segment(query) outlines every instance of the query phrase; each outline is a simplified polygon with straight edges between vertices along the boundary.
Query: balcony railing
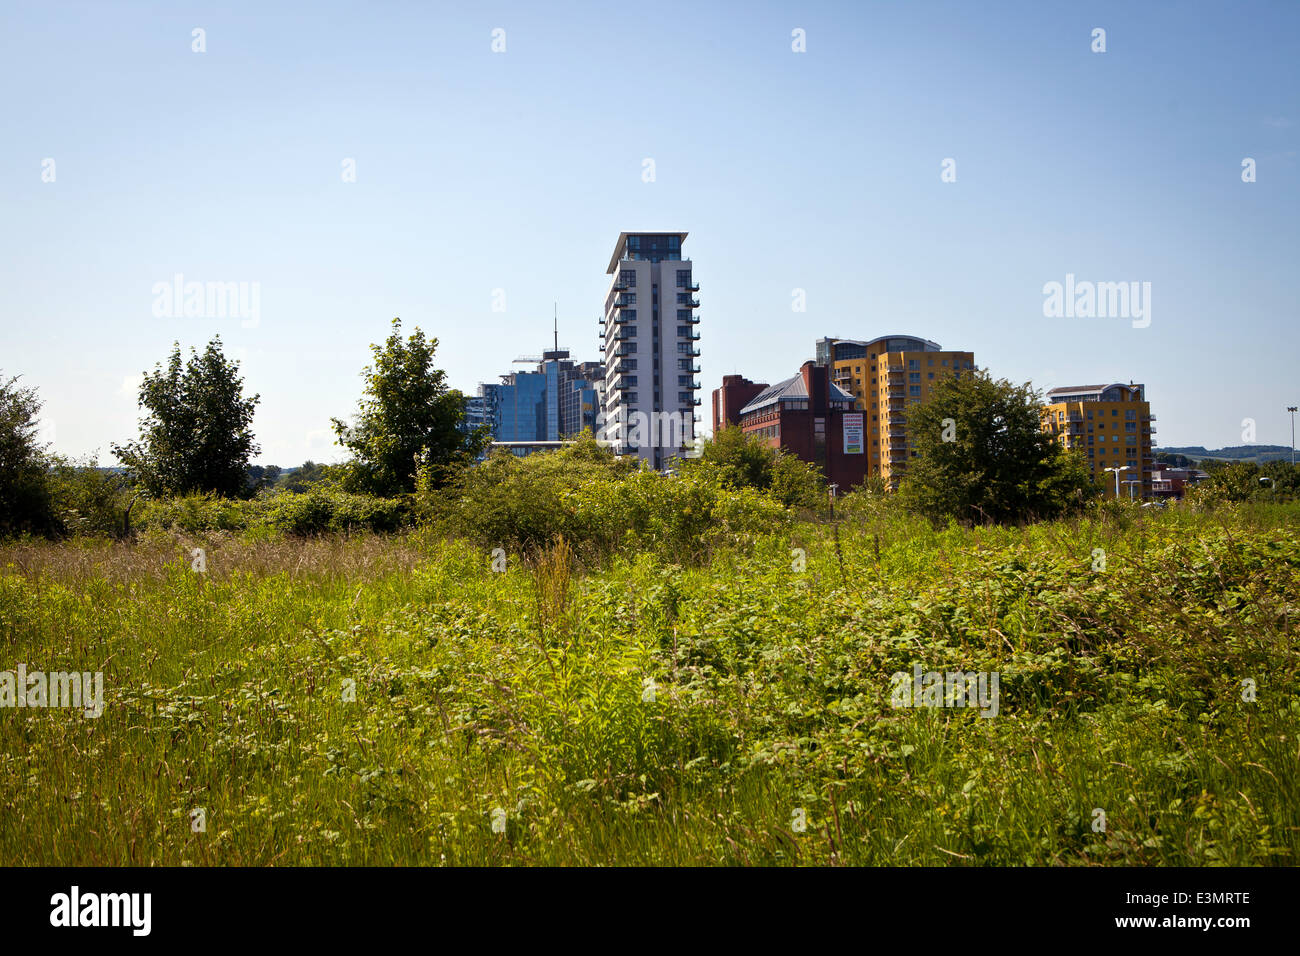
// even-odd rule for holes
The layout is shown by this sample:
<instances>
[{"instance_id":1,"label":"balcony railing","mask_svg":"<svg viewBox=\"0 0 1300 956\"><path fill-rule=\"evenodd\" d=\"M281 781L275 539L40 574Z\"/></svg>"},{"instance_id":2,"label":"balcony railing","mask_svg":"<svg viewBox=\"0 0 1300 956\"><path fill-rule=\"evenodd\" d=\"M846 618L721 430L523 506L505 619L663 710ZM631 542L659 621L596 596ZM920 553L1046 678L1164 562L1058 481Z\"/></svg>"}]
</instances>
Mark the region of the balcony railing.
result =
<instances>
[{"instance_id":1,"label":"balcony railing","mask_svg":"<svg viewBox=\"0 0 1300 956\"><path fill-rule=\"evenodd\" d=\"M680 335L677 337L688 339L694 341L700 341L701 333L697 332L693 332L685 335Z\"/></svg>"},{"instance_id":2,"label":"balcony railing","mask_svg":"<svg viewBox=\"0 0 1300 956\"><path fill-rule=\"evenodd\" d=\"M691 298L683 303L678 303L679 307L683 305L691 309L700 308L700 301L696 299Z\"/></svg>"},{"instance_id":3,"label":"balcony railing","mask_svg":"<svg viewBox=\"0 0 1300 956\"><path fill-rule=\"evenodd\" d=\"M684 287L688 292L695 293L701 289L697 281L696 283L691 284Z\"/></svg>"}]
</instances>

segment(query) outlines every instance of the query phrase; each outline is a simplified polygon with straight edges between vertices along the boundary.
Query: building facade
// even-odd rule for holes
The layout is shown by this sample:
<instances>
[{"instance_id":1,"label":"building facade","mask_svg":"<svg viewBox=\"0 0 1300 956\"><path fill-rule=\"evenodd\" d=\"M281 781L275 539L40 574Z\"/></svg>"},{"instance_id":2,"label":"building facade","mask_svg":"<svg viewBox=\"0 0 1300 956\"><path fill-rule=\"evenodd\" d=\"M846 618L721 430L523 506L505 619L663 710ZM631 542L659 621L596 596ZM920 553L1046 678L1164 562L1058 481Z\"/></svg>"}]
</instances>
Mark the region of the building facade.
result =
<instances>
[{"instance_id":1,"label":"building facade","mask_svg":"<svg viewBox=\"0 0 1300 956\"><path fill-rule=\"evenodd\" d=\"M483 384L478 387L478 394L466 399L466 426L488 424L494 443L557 442L574 437L586 429L597 432L600 403L600 392L605 376L604 364L599 362L573 362L568 351L557 346L536 357L516 360L534 366L533 370L515 371L502 375L499 383ZM530 450L547 446L535 445Z\"/></svg>"},{"instance_id":2,"label":"building facade","mask_svg":"<svg viewBox=\"0 0 1300 956\"><path fill-rule=\"evenodd\" d=\"M681 258L686 232L622 232L606 270L611 278L600 322L606 373L599 434L618 454L638 456L658 471L667 467L671 460L688 452L694 444L699 404L700 341L697 290L690 260Z\"/></svg>"},{"instance_id":3,"label":"building facade","mask_svg":"<svg viewBox=\"0 0 1300 956\"><path fill-rule=\"evenodd\" d=\"M862 440L862 413L854 411L854 397L830 381L830 368L809 361L804 363L797 375L762 390L739 411L739 424L746 434L762 440L770 447L779 448L817 466L829 482L837 484L843 492L861 483L865 476L867 458Z\"/></svg>"},{"instance_id":4,"label":"building facade","mask_svg":"<svg viewBox=\"0 0 1300 956\"><path fill-rule=\"evenodd\" d=\"M1116 469L1119 469L1119 497L1152 498L1154 463L1152 447L1156 425L1142 384L1116 384L1052 388L1047 394L1047 403L1042 410L1042 425L1063 448L1077 450L1086 457L1090 472L1108 497L1116 496Z\"/></svg>"},{"instance_id":5,"label":"building facade","mask_svg":"<svg viewBox=\"0 0 1300 956\"><path fill-rule=\"evenodd\" d=\"M932 388L947 377L973 373L975 368L973 352L945 350L936 342L908 335L888 335L869 340L823 338L816 342L816 364L830 368L832 382L852 395L856 409L863 413L867 460L867 476L878 476L895 490L905 471L908 459L915 456L908 435L906 416L908 406L928 400Z\"/></svg>"},{"instance_id":6,"label":"building facade","mask_svg":"<svg viewBox=\"0 0 1300 956\"><path fill-rule=\"evenodd\" d=\"M722 428L739 425L741 409L763 391L769 387L767 383L755 383L740 375L728 375L723 377L721 387L712 391L712 429L715 436Z\"/></svg>"}]
</instances>

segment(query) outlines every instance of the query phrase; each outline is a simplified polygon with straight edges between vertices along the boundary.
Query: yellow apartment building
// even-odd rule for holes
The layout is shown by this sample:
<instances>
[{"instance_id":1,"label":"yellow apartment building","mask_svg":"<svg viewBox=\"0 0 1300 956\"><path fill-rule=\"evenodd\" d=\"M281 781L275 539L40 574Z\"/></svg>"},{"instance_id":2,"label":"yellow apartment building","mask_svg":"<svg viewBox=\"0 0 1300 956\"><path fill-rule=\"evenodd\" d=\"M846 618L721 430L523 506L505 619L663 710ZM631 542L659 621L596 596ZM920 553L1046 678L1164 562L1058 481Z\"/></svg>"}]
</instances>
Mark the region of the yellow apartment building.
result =
<instances>
[{"instance_id":1,"label":"yellow apartment building","mask_svg":"<svg viewBox=\"0 0 1300 956\"><path fill-rule=\"evenodd\" d=\"M1120 496L1144 499L1152 497L1153 448L1156 418L1150 412L1144 384L1112 384L1054 388L1047 393L1047 403L1042 410L1042 426L1065 448L1078 450L1085 456L1094 479L1101 485L1107 498L1116 496L1116 468Z\"/></svg>"},{"instance_id":2,"label":"yellow apartment building","mask_svg":"<svg viewBox=\"0 0 1300 956\"><path fill-rule=\"evenodd\" d=\"M975 367L973 352L949 351L932 341L905 335L889 335L867 341L827 338L817 340L816 363L832 366L831 381L855 397L855 408L863 412L865 446L868 457L866 474L882 477L891 489L896 488L909 458L915 455L908 438L905 416L908 405L927 401L932 387L947 376L972 373Z\"/></svg>"}]
</instances>

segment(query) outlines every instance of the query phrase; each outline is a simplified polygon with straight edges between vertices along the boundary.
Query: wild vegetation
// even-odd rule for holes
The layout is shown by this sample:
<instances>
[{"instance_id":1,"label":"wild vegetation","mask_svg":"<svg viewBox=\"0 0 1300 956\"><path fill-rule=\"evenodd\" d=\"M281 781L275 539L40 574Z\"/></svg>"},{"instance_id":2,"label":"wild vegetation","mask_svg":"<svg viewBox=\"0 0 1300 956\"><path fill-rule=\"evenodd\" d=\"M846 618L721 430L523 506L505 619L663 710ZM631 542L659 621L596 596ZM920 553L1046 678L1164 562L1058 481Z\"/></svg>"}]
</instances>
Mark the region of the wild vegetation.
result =
<instances>
[{"instance_id":1,"label":"wild vegetation","mask_svg":"<svg viewBox=\"0 0 1300 956\"><path fill-rule=\"evenodd\" d=\"M563 537L544 546L505 545L503 564L481 543L435 530L301 538L265 532L149 532L132 544L92 538L0 545L0 638L9 660L35 670L103 670L106 702L101 718L55 709L0 710L0 854L12 863L181 864L1219 864L1295 864L1300 847L1300 703L1295 689L1300 550L1296 505L1221 505L1213 513L1109 507L1089 517L1020 527L935 527L909 519L889 498L863 496L838 509L836 522L812 515L767 529L729 527L680 552L685 536L579 556ZM997 716L971 709L891 707L891 674L927 669L999 672Z\"/></svg>"},{"instance_id":2,"label":"wild vegetation","mask_svg":"<svg viewBox=\"0 0 1300 956\"><path fill-rule=\"evenodd\" d=\"M462 428L462 401L431 362L437 342L395 328L375 355L357 417L335 426L351 460L284 474L250 465L253 405L218 346L144 378L141 440L124 448L126 475L56 457L39 443L37 393L0 377L0 800L0 859L19 864L1065 864L1290 864L1300 863L1300 699L1296 692L1300 570L1300 474L1288 466L1227 466L1175 508L1096 501L1080 465L1041 437L1033 389L974 375L938 392L909 422L921 454L896 495L872 481L832 505L817 469L728 428L670 474L656 474L584 437L561 451L519 458L500 451L475 464L485 436ZM103 712L18 704L18 672L102 674ZM978 682L979 699L929 695L930 673Z\"/></svg>"}]
</instances>

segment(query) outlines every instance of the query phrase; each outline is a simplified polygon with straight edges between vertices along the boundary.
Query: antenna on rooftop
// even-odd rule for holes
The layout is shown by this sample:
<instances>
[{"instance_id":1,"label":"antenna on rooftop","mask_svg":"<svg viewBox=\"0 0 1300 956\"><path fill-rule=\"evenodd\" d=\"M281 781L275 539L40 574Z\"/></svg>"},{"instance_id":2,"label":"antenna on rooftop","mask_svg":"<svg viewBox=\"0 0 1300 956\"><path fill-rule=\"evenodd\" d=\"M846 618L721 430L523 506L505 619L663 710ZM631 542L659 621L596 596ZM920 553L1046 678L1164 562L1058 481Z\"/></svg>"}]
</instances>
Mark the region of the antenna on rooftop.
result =
<instances>
[{"instance_id":1,"label":"antenna on rooftop","mask_svg":"<svg viewBox=\"0 0 1300 956\"><path fill-rule=\"evenodd\" d=\"M554 347L556 351L559 351L558 344L558 307L557 303L553 302L554 339Z\"/></svg>"}]
</instances>

